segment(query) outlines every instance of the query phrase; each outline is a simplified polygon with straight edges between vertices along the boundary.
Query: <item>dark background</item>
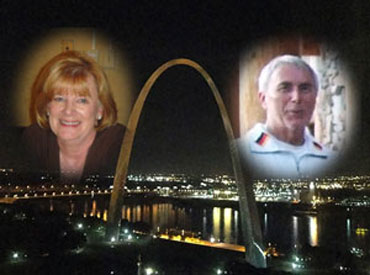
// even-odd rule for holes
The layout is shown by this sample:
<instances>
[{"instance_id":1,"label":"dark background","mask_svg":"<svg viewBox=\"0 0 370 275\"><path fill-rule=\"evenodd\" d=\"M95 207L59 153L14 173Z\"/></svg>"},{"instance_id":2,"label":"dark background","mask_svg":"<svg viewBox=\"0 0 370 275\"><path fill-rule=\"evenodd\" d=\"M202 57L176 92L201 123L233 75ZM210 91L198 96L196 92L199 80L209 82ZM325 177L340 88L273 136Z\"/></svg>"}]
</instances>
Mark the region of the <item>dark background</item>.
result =
<instances>
[{"instance_id":1,"label":"dark background","mask_svg":"<svg viewBox=\"0 0 370 275\"><path fill-rule=\"evenodd\" d=\"M369 172L370 152L368 142L370 136L368 106L370 100L367 89L369 85L370 37L370 2L365 0L343 1L230 1L219 4L211 1L107 1L0 1L0 167L17 167L20 157L17 152L18 142L15 137L21 130L14 127L9 97L12 92L13 81L18 75L17 69L28 49L54 27L93 27L106 34L127 56L131 65L135 83L136 95L154 70L170 59L183 57L191 59L203 66L212 77L220 91L227 106L231 106L232 98L236 93L239 56L259 40L278 34L294 34L311 35L330 43L340 52L358 88L355 92L360 98L361 121L349 155L341 163L338 174L364 174ZM176 67L167 71L155 84L146 104L139 124L130 168L131 172L167 172L201 174L232 173L227 141L217 109L208 87L200 75L190 68Z\"/></svg>"}]
</instances>

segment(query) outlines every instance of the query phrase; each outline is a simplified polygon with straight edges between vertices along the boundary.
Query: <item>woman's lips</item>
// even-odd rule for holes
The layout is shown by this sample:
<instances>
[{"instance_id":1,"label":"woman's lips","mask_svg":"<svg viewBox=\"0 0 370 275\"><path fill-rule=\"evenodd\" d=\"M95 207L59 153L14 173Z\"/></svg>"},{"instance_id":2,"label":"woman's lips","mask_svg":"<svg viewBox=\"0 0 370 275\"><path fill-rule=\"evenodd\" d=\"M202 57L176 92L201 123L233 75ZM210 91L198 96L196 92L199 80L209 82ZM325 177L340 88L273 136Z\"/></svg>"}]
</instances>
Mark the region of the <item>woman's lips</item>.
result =
<instances>
[{"instance_id":1,"label":"woman's lips","mask_svg":"<svg viewBox=\"0 0 370 275\"><path fill-rule=\"evenodd\" d=\"M78 126L80 123L80 121L72 121L64 120L60 120L60 124L63 126L74 127Z\"/></svg>"}]
</instances>

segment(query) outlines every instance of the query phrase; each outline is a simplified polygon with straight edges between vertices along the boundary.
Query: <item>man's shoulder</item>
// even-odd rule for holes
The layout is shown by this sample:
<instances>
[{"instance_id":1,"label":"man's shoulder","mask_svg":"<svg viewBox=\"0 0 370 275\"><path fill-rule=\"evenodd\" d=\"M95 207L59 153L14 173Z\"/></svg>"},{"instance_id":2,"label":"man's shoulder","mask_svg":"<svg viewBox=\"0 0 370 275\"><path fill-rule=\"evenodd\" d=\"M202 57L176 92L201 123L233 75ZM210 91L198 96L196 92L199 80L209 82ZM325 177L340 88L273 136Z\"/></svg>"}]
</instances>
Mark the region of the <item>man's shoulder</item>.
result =
<instances>
[{"instance_id":1,"label":"man's shoulder","mask_svg":"<svg viewBox=\"0 0 370 275\"><path fill-rule=\"evenodd\" d=\"M242 147L248 147L248 150L252 152L267 152L274 151L278 150L278 149L274 141L274 137L269 133L267 131L265 125L261 123L256 123L242 138L241 136L239 143L241 148Z\"/></svg>"},{"instance_id":2,"label":"man's shoulder","mask_svg":"<svg viewBox=\"0 0 370 275\"><path fill-rule=\"evenodd\" d=\"M306 130L305 137L306 142L307 146L307 150L311 153L319 156L326 157L326 158L336 154L331 150L331 149L320 142L314 138L308 130Z\"/></svg>"},{"instance_id":3,"label":"man's shoulder","mask_svg":"<svg viewBox=\"0 0 370 275\"><path fill-rule=\"evenodd\" d=\"M249 139L253 139L251 140L258 138L261 134L266 132L265 127L265 125L261 123L257 123L247 132L246 137Z\"/></svg>"},{"instance_id":4,"label":"man's shoulder","mask_svg":"<svg viewBox=\"0 0 370 275\"><path fill-rule=\"evenodd\" d=\"M238 143L248 143L256 141L261 134L265 133L263 124L259 123L257 123L244 135L238 139Z\"/></svg>"}]
</instances>

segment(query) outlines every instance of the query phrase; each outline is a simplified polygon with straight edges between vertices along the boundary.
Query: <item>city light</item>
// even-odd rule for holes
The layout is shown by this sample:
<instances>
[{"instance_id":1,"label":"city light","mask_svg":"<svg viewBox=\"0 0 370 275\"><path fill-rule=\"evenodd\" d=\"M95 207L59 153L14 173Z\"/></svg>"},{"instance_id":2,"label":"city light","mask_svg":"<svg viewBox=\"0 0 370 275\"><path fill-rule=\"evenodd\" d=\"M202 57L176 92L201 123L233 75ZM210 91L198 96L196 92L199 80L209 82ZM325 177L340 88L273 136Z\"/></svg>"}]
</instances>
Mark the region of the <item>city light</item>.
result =
<instances>
[{"instance_id":1,"label":"city light","mask_svg":"<svg viewBox=\"0 0 370 275\"><path fill-rule=\"evenodd\" d=\"M240 213L236 210L238 203L229 201L237 199L237 186L235 180L229 176L204 176L197 178L184 175L161 175L141 175L135 183L129 182L125 187L126 193L134 198L138 197L143 198L156 196L167 203L167 197L174 198L184 203L205 200L207 204L213 202L212 211L206 210L203 214L203 229L190 237L187 227L182 225L176 228L179 232L170 232L174 227L167 225L162 219L158 224L153 224L155 234L138 231L132 224L153 219L150 215L159 215L161 219L168 218L163 215L164 210L142 206L127 206L122 213L122 219L127 219L130 224L123 227L119 239L115 237L108 238L107 246L116 247L130 246L143 243L146 234L159 240L163 239L218 248L227 245L230 240L229 234L240 221ZM330 208L341 209L346 213L346 226L347 238L351 240L354 236L360 240L366 240L370 232L370 228L365 221L357 222L352 215L358 210L367 209L370 205L370 196L366 193L359 193L355 196L336 196L336 190L344 194L346 188L357 191L370 190L370 176L351 177L304 179L272 179L256 180L253 185L257 201L263 206L265 225L271 223L270 216L275 205L279 208L281 202L293 209L292 236L294 253L299 253L291 259L288 254L276 253L269 245L270 253L266 256L287 257L287 269L299 270L309 268L317 264L313 254L301 249L302 245L299 237L303 234L300 228L304 228L306 234L305 239L310 248L320 248L323 237L320 221L322 212L327 204ZM39 199L53 201L56 209L55 199L50 196L80 196L84 199L90 199L90 193L99 194L106 199L112 188L111 184L101 185L91 180L88 185L53 185L49 183L40 184L22 185L0 184L0 191L3 198L9 198L13 201ZM91 230L92 226L86 222L82 223L78 215L83 214L76 206L70 207L70 223L75 230L81 230L89 238L90 231L97 235L97 230ZM92 206L85 204L84 213L87 222L90 217L105 223L108 210L96 205ZM368 259L368 249L355 248L348 248L346 252L353 258L360 259ZM9 262L18 263L25 260L25 254L18 251L5 254ZM186 207L180 211L179 219L183 224L191 213L186 211ZM336 270L346 270L347 266L344 260L335 266ZM159 274L151 267L142 270L142 274ZM217 268L212 271L218 274L227 273L223 269ZM103 241L105 229L103 225L99 236ZM212 230L208 230L209 224L211 218ZM94 203L98 204L100 200L94 199Z\"/></svg>"},{"instance_id":2,"label":"city light","mask_svg":"<svg viewBox=\"0 0 370 275\"><path fill-rule=\"evenodd\" d=\"M152 268L150 267L146 268L145 269L145 274L147 275L158 274L158 272Z\"/></svg>"}]
</instances>

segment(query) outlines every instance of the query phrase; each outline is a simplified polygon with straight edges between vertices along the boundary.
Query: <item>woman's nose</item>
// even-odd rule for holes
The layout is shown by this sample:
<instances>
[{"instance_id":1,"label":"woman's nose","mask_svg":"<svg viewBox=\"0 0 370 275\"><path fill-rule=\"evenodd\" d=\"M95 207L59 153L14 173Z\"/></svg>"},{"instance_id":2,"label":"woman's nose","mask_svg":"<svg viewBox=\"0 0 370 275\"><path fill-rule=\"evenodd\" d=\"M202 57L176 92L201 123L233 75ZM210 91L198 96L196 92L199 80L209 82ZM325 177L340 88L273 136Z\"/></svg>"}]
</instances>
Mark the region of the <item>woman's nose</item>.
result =
<instances>
[{"instance_id":1,"label":"woman's nose","mask_svg":"<svg viewBox=\"0 0 370 275\"><path fill-rule=\"evenodd\" d=\"M75 108L74 104L72 100L68 100L68 98L65 102L63 111L67 114L72 114L75 109Z\"/></svg>"}]
</instances>

